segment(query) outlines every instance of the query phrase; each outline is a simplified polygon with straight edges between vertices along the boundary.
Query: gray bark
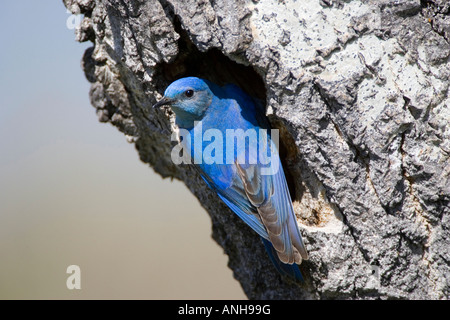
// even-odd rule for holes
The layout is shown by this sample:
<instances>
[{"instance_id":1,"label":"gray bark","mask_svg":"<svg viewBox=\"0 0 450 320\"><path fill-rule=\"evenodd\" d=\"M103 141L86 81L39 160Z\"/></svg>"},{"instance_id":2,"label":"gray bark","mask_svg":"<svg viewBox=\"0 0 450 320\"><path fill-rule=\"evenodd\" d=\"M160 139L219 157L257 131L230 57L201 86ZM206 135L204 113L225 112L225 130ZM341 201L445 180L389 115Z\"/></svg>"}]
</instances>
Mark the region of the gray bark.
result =
<instances>
[{"instance_id":1,"label":"gray bark","mask_svg":"<svg viewBox=\"0 0 450 320\"><path fill-rule=\"evenodd\" d=\"M206 209L213 222L213 237L229 257L229 266L249 298L302 299L366 299L370 298L449 299L450 264L450 164L450 97L449 92L450 60L450 3L445 0L346 0L273 1L269 0L178 1L174 0L65 0L65 5L74 13L85 14L76 36L78 41L90 41L94 44L84 54L82 66L92 86L89 95L101 122L110 122L134 142L141 160L149 164L163 177L174 177L183 181ZM169 154L174 144L170 140L174 117L169 110L154 110L150 107L161 97L166 86L174 80L187 75L201 76L221 84L232 82L265 102L272 126L280 129L281 150L298 220L311 259L300 266L306 282L299 286L279 277L266 255L258 236L234 215L207 187L191 167L173 165Z\"/></svg>"}]
</instances>

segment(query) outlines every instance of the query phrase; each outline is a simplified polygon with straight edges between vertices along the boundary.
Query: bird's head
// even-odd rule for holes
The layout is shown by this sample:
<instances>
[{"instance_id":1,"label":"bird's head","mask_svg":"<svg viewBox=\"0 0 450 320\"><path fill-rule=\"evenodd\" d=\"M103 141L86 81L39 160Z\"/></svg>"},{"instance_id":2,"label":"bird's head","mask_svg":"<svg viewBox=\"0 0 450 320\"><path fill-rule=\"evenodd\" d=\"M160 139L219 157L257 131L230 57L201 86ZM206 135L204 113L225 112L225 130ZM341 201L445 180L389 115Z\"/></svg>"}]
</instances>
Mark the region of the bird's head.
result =
<instances>
[{"instance_id":1,"label":"bird's head","mask_svg":"<svg viewBox=\"0 0 450 320\"><path fill-rule=\"evenodd\" d=\"M163 98L152 107L155 108L164 105L169 105L176 114L177 122L179 124L183 123L187 124L196 121L201 120L205 112L211 104L213 96L208 84L205 80L194 77L187 77L175 81L169 85L165 91Z\"/></svg>"}]
</instances>

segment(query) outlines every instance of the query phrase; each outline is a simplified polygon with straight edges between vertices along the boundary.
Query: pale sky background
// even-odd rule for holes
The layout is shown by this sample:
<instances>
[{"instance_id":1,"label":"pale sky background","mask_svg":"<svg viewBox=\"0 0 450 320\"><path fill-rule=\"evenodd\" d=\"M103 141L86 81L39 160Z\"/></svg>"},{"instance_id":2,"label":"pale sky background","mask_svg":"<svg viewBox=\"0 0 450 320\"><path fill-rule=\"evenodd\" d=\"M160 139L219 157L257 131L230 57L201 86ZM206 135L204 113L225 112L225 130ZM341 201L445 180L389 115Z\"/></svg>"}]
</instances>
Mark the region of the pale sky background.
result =
<instances>
[{"instance_id":1,"label":"pale sky background","mask_svg":"<svg viewBox=\"0 0 450 320\"><path fill-rule=\"evenodd\" d=\"M246 299L243 291L227 266L228 258L212 239L210 218L183 184L177 181L163 180L149 167L140 161L133 145L127 143L124 135L111 125L99 123L88 97L89 85L80 67L81 56L90 43L77 43L74 39L74 30L67 29L66 22L69 16L61 0L4 1L0 15L0 167L0 299L235 299ZM81 290L68 290L66 286L66 268L73 263L81 267Z\"/></svg>"}]
</instances>

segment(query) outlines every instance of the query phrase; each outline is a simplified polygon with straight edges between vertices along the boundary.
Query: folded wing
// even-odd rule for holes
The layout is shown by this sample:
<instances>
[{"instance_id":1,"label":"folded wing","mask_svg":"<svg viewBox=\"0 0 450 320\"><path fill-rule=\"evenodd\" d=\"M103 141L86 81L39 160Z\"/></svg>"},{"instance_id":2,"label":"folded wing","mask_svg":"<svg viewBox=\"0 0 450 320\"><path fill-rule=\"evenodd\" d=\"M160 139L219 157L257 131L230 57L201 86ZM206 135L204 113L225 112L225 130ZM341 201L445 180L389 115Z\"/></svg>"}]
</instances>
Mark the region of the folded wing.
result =
<instances>
[{"instance_id":1,"label":"folded wing","mask_svg":"<svg viewBox=\"0 0 450 320\"><path fill-rule=\"evenodd\" d=\"M297 224L285 177L280 162L276 167L279 169L268 175L261 175L261 166L257 164L253 165L241 165L236 162L233 169L235 170L236 174L231 186L225 189L218 189L210 178L202 175L206 182L215 189L222 200L245 222L262 237L270 241L275 249L280 260L284 263L290 264L295 263L300 264L303 259L308 259L308 255L303 243ZM279 161L278 157L272 161Z\"/></svg>"}]
</instances>

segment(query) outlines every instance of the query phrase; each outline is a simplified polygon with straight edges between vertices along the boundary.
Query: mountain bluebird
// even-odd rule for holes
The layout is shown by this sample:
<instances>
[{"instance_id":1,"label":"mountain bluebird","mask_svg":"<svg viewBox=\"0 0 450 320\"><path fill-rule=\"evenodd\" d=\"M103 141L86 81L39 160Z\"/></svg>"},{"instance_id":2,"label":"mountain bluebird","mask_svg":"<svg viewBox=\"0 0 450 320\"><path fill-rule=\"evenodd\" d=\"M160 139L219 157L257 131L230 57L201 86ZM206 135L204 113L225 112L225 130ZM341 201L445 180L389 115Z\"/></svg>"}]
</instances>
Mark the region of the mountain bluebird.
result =
<instances>
[{"instance_id":1,"label":"mountain bluebird","mask_svg":"<svg viewBox=\"0 0 450 320\"><path fill-rule=\"evenodd\" d=\"M234 84L221 87L209 81L194 77L178 79L168 86L163 97L154 107L169 105L176 115L176 123L180 130L180 143L188 154L188 160L193 159L194 166L208 185L223 201L230 209L259 234L272 262L281 274L302 281L302 276L298 267L302 260L308 258L297 224L292 203L287 184L276 148L272 136L278 131L270 130L269 123L260 104Z\"/></svg>"}]
</instances>

